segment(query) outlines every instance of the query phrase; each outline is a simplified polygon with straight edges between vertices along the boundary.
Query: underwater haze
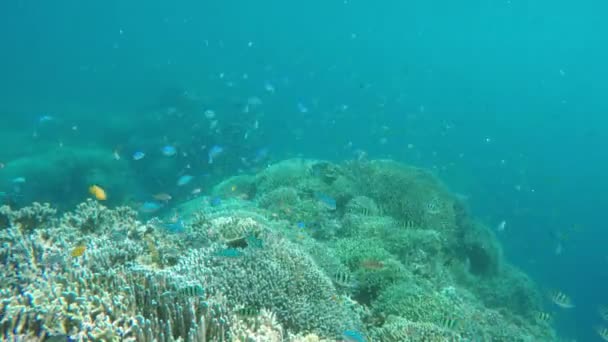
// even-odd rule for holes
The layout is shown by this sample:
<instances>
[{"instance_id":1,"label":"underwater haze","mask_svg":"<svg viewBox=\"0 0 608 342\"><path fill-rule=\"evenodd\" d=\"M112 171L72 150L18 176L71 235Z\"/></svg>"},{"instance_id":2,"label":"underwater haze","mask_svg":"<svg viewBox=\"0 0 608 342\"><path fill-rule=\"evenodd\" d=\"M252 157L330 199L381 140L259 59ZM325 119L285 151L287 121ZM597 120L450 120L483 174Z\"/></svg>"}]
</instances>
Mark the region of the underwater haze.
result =
<instances>
[{"instance_id":1,"label":"underwater haze","mask_svg":"<svg viewBox=\"0 0 608 342\"><path fill-rule=\"evenodd\" d=\"M232 197L268 210L268 218L288 221L293 229L311 230L304 238L294 233L292 243L306 245L309 236L336 253L355 235L337 229L327 234L331 222L347 227L348 202L359 195L377 201L377 211L409 226L428 222L434 206L418 221L391 211L393 196L364 189L357 176L376 175L388 160L425 170L443 186L499 244L505 260L531 278L541 295L542 310L553 317L548 325L564 341L608 341L608 284L608 236L605 212L608 207L608 115L608 22L608 3L600 1L363 1L359 0L293 1L157 1L50 1L18 0L0 2L0 204L14 210L44 201L64 214L91 197L109 207L130 206L141 222L159 217L172 239L192 230L185 204L206 197L204 208L229 210ZM356 341L388 340L382 332L391 322L344 314L350 325L334 336L311 323L294 324L281 305L265 305L262 299L246 306L273 307L286 333L314 332L322 337ZM350 284L369 280L345 257L339 259L353 275L332 280L337 293L348 293L353 300L380 312L390 289L370 285L369 296ZM298 158L324 161L336 166L293 166L293 194L267 205L275 185L265 185L274 167ZM222 256L239 260L262 252L268 259L276 255L265 249L242 252L229 241L219 252L191 252L190 259ZM335 173L352 177L354 191L311 186L301 168L327 181ZM386 271L390 262L361 258L353 263L368 271ZM306 214L305 198L324 207L323 220ZM453 247L455 259L470 264L468 249ZM469 290L487 306L500 311L501 303L487 304L482 291ZM253 183L224 185L238 177L255 177ZM442 328L466 335L459 325L447 323ZM535 322L522 308L511 316ZM384 246L399 263L409 259ZM0 212L0 230L13 224L9 214L6 226ZM149 240L141 238L141 248L150 248ZM411 316L389 313L412 322ZM242 309L226 305L238 316ZM256 231L254 239L267 236Z\"/></svg>"}]
</instances>

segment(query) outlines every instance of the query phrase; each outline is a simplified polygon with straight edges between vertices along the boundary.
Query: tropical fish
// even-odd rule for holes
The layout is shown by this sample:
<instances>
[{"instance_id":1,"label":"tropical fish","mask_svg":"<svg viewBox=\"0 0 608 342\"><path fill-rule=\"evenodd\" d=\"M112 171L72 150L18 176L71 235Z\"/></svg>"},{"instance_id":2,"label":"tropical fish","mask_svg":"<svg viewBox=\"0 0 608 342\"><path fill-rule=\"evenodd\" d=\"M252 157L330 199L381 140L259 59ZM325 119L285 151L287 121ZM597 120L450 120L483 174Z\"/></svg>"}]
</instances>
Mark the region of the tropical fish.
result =
<instances>
[{"instance_id":1,"label":"tropical fish","mask_svg":"<svg viewBox=\"0 0 608 342\"><path fill-rule=\"evenodd\" d=\"M83 256L86 250L86 245L79 245L75 247L74 247L71 252L70 255L73 257L79 257Z\"/></svg>"},{"instance_id":2,"label":"tropical fish","mask_svg":"<svg viewBox=\"0 0 608 342\"><path fill-rule=\"evenodd\" d=\"M597 327L596 330L598 334L604 341L608 341L608 328L600 326L601 327Z\"/></svg>"},{"instance_id":3,"label":"tropical fish","mask_svg":"<svg viewBox=\"0 0 608 342\"><path fill-rule=\"evenodd\" d=\"M504 220L502 221L498 224L498 225L496 229L499 232L501 232L505 230L506 226L506 221Z\"/></svg>"},{"instance_id":4,"label":"tropical fish","mask_svg":"<svg viewBox=\"0 0 608 342\"><path fill-rule=\"evenodd\" d=\"M336 200L332 197L325 194L324 193L316 192L315 197L326 209L331 210L336 210L337 206L336 205Z\"/></svg>"},{"instance_id":5,"label":"tropical fish","mask_svg":"<svg viewBox=\"0 0 608 342\"><path fill-rule=\"evenodd\" d=\"M162 204L154 201L146 201L139 206L138 211L148 214L154 213L162 208Z\"/></svg>"},{"instance_id":6,"label":"tropical fish","mask_svg":"<svg viewBox=\"0 0 608 342\"><path fill-rule=\"evenodd\" d=\"M22 184L26 183L26 178L24 177L15 177L17 178L13 178L12 181L13 184Z\"/></svg>"},{"instance_id":7,"label":"tropical fish","mask_svg":"<svg viewBox=\"0 0 608 342\"><path fill-rule=\"evenodd\" d=\"M145 153L140 151L136 151L132 156L133 160L138 161L144 158L145 157Z\"/></svg>"},{"instance_id":8,"label":"tropical fish","mask_svg":"<svg viewBox=\"0 0 608 342\"><path fill-rule=\"evenodd\" d=\"M164 193L158 193L154 195L153 194L153 198L158 201L165 202L171 201L172 197L170 194Z\"/></svg>"},{"instance_id":9,"label":"tropical fish","mask_svg":"<svg viewBox=\"0 0 608 342\"><path fill-rule=\"evenodd\" d=\"M41 124L52 121L55 119L53 116L49 115L41 115L38 120L39 123Z\"/></svg>"},{"instance_id":10,"label":"tropical fish","mask_svg":"<svg viewBox=\"0 0 608 342\"><path fill-rule=\"evenodd\" d=\"M384 264L382 261L374 259L365 259L360 262L360 267L369 270L379 270L384 268Z\"/></svg>"},{"instance_id":11,"label":"tropical fish","mask_svg":"<svg viewBox=\"0 0 608 342\"><path fill-rule=\"evenodd\" d=\"M165 230L172 233L179 233L184 232L185 228L183 220L179 219L175 222L165 223L162 225Z\"/></svg>"},{"instance_id":12,"label":"tropical fish","mask_svg":"<svg viewBox=\"0 0 608 342\"><path fill-rule=\"evenodd\" d=\"M606 306L600 306L598 309L600 316L603 320L608 321L608 307Z\"/></svg>"},{"instance_id":13,"label":"tropical fish","mask_svg":"<svg viewBox=\"0 0 608 342\"><path fill-rule=\"evenodd\" d=\"M104 189L97 185L93 185L89 187L89 193L98 200L100 201L104 201L107 199L107 195Z\"/></svg>"},{"instance_id":14,"label":"tropical fish","mask_svg":"<svg viewBox=\"0 0 608 342\"><path fill-rule=\"evenodd\" d=\"M222 201L220 197L218 196L214 196L210 201L211 206L215 206L213 207L220 206L222 203Z\"/></svg>"},{"instance_id":15,"label":"tropical fish","mask_svg":"<svg viewBox=\"0 0 608 342\"><path fill-rule=\"evenodd\" d=\"M297 104L297 108L299 112L305 114L306 112L307 114L309 110L308 109L303 103L299 102Z\"/></svg>"},{"instance_id":16,"label":"tropical fish","mask_svg":"<svg viewBox=\"0 0 608 342\"><path fill-rule=\"evenodd\" d=\"M458 325L458 320L454 317L447 315L446 315L442 317L441 316L439 324L446 329L451 330L455 329Z\"/></svg>"},{"instance_id":17,"label":"tropical fish","mask_svg":"<svg viewBox=\"0 0 608 342\"><path fill-rule=\"evenodd\" d=\"M177 186L184 186L191 182L192 181L194 177L190 175L183 175L177 179Z\"/></svg>"},{"instance_id":18,"label":"tropical fish","mask_svg":"<svg viewBox=\"0 0 608 342\"><path fill-rule=\"evenodd\" d=\"M343 337L345 341L350 342L365 342L366 340L363 334L360 332L356 330L345 330L342 334Z\"/></svg>"},{"instance_id":19,"label":"tropical fish","mask_svg":"<svg viewBox=\"0 0 608 342\"><path fill-rule=\"evenodd\" d=\"M161 148L161 152L164 156L171 157L176 155L177 154L177 150L174 146L170 145L166 145Z\"/></svg>"},{"instance_id":20,"label":"tropical fish","mask_svg":"<svg viewBox=\"0 0 608 342\"><path fill-rule=\"evenodd\" d=\"M240 257L242 254L242 253L239 249L235 248L225 248L220 250L216 253L218 256L230 258Z\"/></svg>"},{"instance_id":21,"label":"tropical fish","mask_svg":"<svg viewBox=\"0 0 608 342\"><path fill-rule=\"evenodd\" d=\"M574 304L572 303L571 298L562 292L560 291L552 291L550 294L550 299L551 299L553 303L562 308L566 309L573 308Z\"/></svg>"},{"instance_id":22,"label":"tropical fish","mask_svg":"<svg viewBox=\"0 0 608 342\"><path fill-rule=\"evenodd\" d=\"M238 310L236 312L237 315L243 318L250 318L258 316L260 311L258 308L249 306L247 307L245 307Z\"/></svg>"},{"instance_id":23,"label":"tropical fish","mask_svg":"<svg viewBox=\"0 0 608 342\"><path fill-rule=\"evenodd\" d=\"M306 228L306 224L303 222L301 221L296 223L296 227L300 229L304 229Z\"/></svg>"},{"instance_id":24,"label":"tropical fish","mask_svg":"<svg viewBox=\"0 0 608 342\"><path fill-rule=\"evenodd\" d=\"M211 147L208 153L208 163L211 164L213 163L215 158L220 155L223 151L223 149L221 146L215 145Z\"/></svg>"},{"instance_id":25,"label":"tropical fish","mask_svg":"<svg viewBox=\"0 0 608 342\"><path fill-rule=\"evenodd\" d=\"M205 291L203 287L199 284L192 284L181 287L177 291L178 296L183 297L204 297L205 293Z\"/></svg>"},{"instance_id":26,"label":"tropical fish","mask_svg":"<svg viewBox=\"0 0 608 342\"><path fill-rule=\"evenodd\" d=\"M339 270L334 273L333 278L334 283L338 286L344 288L350 288L355 287L355 283L352 280L350 274L347 270Z\"/></svg>"},{"instance_id":27,"label":"tropical fish","mask_svg":"<svg viewBox=\"0 0 608 342\"><path fill-rule=\"evenodd\" d=\"M552 315L546 312L537 312L536 315L536 317L539 321L544 322L550 322L552 319Z\"/></svg>"},{"instance_id":28,"label":"tropical fish","mask_svg":"<svg viewBox=\"0 0 608 342\"><path fill-rule=\"evenodd\" d=\"M204 111L204 115L207 119L211 119L215 118L216 114L213 110L208 109Z\"/></svg>"}]
</instances>

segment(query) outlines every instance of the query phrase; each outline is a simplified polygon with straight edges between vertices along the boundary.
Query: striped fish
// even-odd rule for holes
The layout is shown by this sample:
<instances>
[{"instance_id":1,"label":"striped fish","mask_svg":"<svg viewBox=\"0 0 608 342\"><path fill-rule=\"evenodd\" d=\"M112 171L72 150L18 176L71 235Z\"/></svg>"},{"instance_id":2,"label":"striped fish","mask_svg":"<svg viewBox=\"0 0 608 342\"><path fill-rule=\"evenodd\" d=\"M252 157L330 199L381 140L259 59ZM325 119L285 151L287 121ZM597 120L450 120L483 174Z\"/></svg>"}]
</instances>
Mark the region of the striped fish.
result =
<instances>
[{"instance_id":1,"label":"striped fish","mask_svg":"<svg viewBox=\"0 0 608 342\"><path fill-rule=\"evenodd\" d=\"M177 291L177 295L180 297L186 298L191 297L204 297L205 293L204 288L199 284L192 284L179 288Z\"/></svg>"}]
</instances>

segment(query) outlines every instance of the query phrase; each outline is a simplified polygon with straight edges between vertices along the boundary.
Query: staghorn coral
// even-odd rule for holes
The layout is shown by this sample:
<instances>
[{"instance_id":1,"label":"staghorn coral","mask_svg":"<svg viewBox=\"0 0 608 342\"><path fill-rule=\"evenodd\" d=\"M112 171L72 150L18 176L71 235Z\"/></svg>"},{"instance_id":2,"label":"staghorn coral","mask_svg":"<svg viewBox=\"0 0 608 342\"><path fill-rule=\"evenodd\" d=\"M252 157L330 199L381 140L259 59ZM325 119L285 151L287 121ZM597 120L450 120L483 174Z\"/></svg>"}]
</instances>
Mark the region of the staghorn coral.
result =
<instances>
[{"instance_id":1,"label":"staghorn coral","mask_svg":"<svg viewBox=\"0 0 608 342\"><path fill-rule=\"evenodd\" d=\"M45 226L52 223L55 217L57 211L47 203L42 204L35 201L31 206L27 206L17 210L13 210L8 206L0 206L0 229L12 226L18 226L23 230L29 232L40 226Z\"/></svg>"},{"instance_id":2,"label":"staghorn coral","mask_svg":"<svg viewBox=\"0 0 608 342\"><path fill-rule=\"evenodd\" d=\"M337 294L330 279L320 271L312 259L297 246L282 238L267 235L261 237L264 241L264 248L242 248L242 254L236 257L225 257L217 253L221 246L214 249L192 251L176 265L176 273L188 273L196 280L205 284L211 294L222 293L229 299L228 304L231 308L240 306L265 308L273 311L286 330L292 332L315 332L320 335L333 337L342 326L361 326L356 315L348 309L329 300Z\"/></svg>"},{"instance_id":3,"label":"staghorn coral","mask_svg":"<svg viewBox=\"0 0 608 342\"><path fill-rule=\"evenodd\" d=\"M180 295L180 278L174 274L158 271L135 263L136 256L141 253L141 242L128 239L113 241L106 236L89 236L86 253L80 257L70 257L69 248L74 242L69 239L61 239L62 234L69 237L81 232L78 227L61 226L46 228L39 228L29 234L14 226L0 231L0 265L3 269L0 284L0 336L3 340L43 340L47 338L71 337L76 340L104 340L171 341L197 338L202 341L228 339L227 321L221 300L215 298L185 297ZM105 214L118 218L123 217L121 208L115 212L111 210ZM128 217L125 222L116 221L117 225L133 223ZM55 238L49 239L51 229Z\"/></svg>"},{"instance_id":4,"label":"staghorn coral","mask_svg":"<svg viewBox=\"0 0 608 342\"><path fill-rule=\"evenodd\" d=\"M79 204L74 212L68 212L64 214L60 221L61 225L69 226L77 229L85 233L96 233L112 231L115 229L123 229L129 231L134 230L141 225L137 218L137 213L129 207L118 207L117 209L111 210L93 199L87 199L87 201Z\"/></svg>"}]
</instances>

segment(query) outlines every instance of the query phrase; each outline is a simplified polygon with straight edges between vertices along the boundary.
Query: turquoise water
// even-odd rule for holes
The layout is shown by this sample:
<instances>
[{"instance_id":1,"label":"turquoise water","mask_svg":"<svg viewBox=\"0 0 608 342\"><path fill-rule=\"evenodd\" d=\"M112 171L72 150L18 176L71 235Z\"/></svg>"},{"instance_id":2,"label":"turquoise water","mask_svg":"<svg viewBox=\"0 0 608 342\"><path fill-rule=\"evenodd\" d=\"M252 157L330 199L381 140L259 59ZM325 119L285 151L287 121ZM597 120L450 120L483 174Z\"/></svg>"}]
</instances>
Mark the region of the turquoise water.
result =
<instances>
[{"instance_id":1,"label":"turquoise water","mask_svg":"<svg viewBox=\"0 0 608 342\"><path fill-rule=\"evenodd\" d=\"M187 199L193 189L175 185L180 176L192 174L203 191L227 176L259 170L272 161L298 156L335 160L353 159L364 153L371 159L388 158L429 168L453 190L467 197L473 213L492 227L506 220L505 231L499 234L508 259L531 275L544 288L558 288L570 294L577 307L557 313L556 330L580 341L599 340L592 327L600 322L595 307L608 302L605 290L608 279L604 210L608 204L606 141L608 50L604 46L608 27L603 18L608 6L598 1L572 2L527 2L515 1L491 2L388 1L380 4L362 1L254 2L225 1L139 2L4 1L0 6L0 142L0 164L0 191L6 193L4 201L20 206L35 200L48 201L65 210L86 198L88 185L104 180L111 204L142 202L152 194L170 191L175 198ZM177 146L178 156L165 159L159 148L168 144ZM225 149L210 165L207 151L215 144ZM132 154L144 150L146 158L134 162ZM23 185L13 184L16 177L27 178ZM206 109L216 112L214 119L205 117ZM562 244L562 253L556 254L557 244ZM121 159L114 163L115 151Z\"/></svg>"}]
</instances>

